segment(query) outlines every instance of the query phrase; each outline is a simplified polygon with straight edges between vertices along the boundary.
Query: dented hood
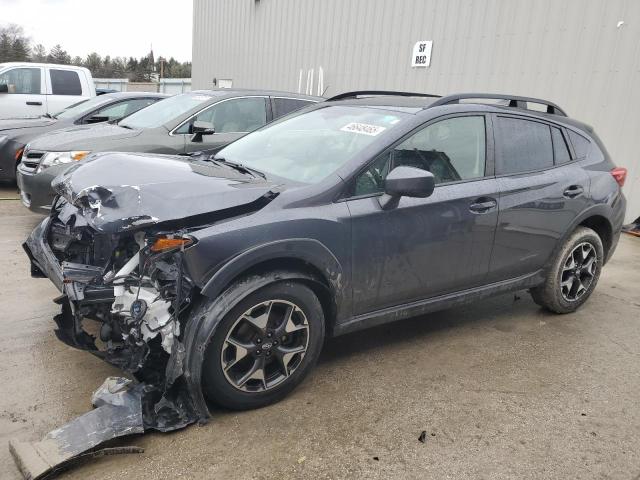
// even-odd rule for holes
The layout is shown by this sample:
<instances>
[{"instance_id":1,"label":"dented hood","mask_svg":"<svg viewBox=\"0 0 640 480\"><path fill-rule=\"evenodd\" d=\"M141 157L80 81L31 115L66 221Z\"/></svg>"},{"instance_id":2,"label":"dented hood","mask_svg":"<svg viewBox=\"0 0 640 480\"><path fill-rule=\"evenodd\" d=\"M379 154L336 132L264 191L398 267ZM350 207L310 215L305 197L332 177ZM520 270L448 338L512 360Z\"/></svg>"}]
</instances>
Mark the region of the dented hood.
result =
<instances>
[{"instance_id":1,"label":"dented hood","mask_svg":"<svg viewBox=\"0 0 640 480\"><path fill-rule=\"evenodd\" d=\"M85 222L100 232L113 233L144 228L164 224L179 228L205 224L220 219L257 210L270 201L282 187L259 177L238 171L226 165L207 162L195 161L180 157L148 154L118 153L101 153L94 155L71 167L53 180L52 185L56 192L64 197L68 203L59 215L64 221L74 214L76 226L80 222Z\"/></svg>"}]
</instances>

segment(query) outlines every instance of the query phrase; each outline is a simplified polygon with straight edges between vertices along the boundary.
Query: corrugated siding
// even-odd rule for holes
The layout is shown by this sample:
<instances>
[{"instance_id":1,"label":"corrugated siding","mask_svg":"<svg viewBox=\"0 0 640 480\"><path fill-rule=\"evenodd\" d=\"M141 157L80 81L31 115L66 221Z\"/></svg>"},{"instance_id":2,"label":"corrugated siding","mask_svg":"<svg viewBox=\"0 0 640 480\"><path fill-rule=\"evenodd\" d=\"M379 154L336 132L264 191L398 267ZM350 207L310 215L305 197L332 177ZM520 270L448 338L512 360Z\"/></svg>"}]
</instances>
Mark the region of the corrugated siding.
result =
<instances>
[{"instance_id":1,"label":"corrugated siding","mask_svg":"<svg viewBox=\"0 0 640 480\"><path fill-rule=\"evenodd\" d=\"M362 88L410 90L444 94L463 91L501 92L546 98L559 104L574 117L594 125L617 163L630 169L625 191L630 204L627 222L640 215L640 152L636 140L640 135L640 0L234 0L194 0L193 88L210 88L214 79L233 79L233 87L257 87L297 91L300 68L304 70L303 92L309 69L314 69L314 93L319 66L323 68L326 95ZM419 40L434 40L431 66L426 69L410 68L412 45Z\"/></svg>"}]
</instances>

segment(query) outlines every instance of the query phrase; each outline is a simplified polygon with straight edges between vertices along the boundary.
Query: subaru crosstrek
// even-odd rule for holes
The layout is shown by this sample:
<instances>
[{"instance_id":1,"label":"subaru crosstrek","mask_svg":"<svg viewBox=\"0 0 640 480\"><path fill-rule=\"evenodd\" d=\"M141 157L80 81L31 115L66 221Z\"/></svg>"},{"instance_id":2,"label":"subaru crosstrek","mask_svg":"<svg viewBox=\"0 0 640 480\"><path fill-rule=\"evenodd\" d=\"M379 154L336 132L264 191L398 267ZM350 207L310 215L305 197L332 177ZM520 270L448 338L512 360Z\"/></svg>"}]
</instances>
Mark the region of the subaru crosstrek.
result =
<instances>
[{"instance_id":1,"label":"subaru crosstrek","mask_svg":"<svg viewBox=\"0 0 640 480\"><path fill-rule=\"evenodd\" d=\"M61 292L62 313L56 317L58 337L69 344L90 351L134 375L154 393L152 413L163 412L163 425L207 418L207 400L234 409L255 408L279 400L303 380L317 360L325 338L510 291L528 289L537 303L556 313L573 312L589 298L618 241L626 204L621 189L627 171L614 165L592 128L569 118L558 106L544 100L500 95L466 94L445 97L377 92L351 92L298 111L233 142L213 156L157 158L154 154L100 153L72 167L53 182L58 195L50 215L34 231L25 244L34 276L48 276Z\"/></svg>"}]
</instances>

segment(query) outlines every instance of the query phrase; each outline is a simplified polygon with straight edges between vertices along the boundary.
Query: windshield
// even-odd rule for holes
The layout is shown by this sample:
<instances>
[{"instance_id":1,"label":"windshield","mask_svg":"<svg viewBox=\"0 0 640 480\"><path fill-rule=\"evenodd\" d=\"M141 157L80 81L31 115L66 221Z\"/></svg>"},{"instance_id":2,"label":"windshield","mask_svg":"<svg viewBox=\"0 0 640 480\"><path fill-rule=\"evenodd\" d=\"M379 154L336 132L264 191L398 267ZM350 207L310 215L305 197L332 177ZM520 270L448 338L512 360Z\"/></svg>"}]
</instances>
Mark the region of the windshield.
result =
<instances>
[{"instance_id":1,"label":"windshield","mask_svg":"<svg viewBox=\"0 0 640 480\"><path fill-rule=\"evenodd\" d=\"M336 170L373 142L378 136L383 134L400 122L407 114L353 106L330 106L292 117L241 138L220 151L216 157L270 174L303 183L317 183Z\"/></svg>"},{"instance_id":2,"label":"windshield","mask_svg":"<svg viewBox=\"0 0 640 480\"><path fill-rule=\"evenodd\" d=\"M78 102L55 114L53 116L58 119L75 118L76 116L80 116L102 105L109 103L112 99L108 97L106 98L100 96Z\"/></svg>"},{"instance_id":3,"label":"windshield","mask_svg":"<svg viewBox=\"0 0 640 480\"><path fill-rule=\"evenodd\" d=\"M205 103L212 100L212 96L194 93L187 93L178 95L162 100L131 115L118 124L122 126L136 129L153 128L159 127L170 121L175 119L201 104Z\"/></svg>"}]
</instances>

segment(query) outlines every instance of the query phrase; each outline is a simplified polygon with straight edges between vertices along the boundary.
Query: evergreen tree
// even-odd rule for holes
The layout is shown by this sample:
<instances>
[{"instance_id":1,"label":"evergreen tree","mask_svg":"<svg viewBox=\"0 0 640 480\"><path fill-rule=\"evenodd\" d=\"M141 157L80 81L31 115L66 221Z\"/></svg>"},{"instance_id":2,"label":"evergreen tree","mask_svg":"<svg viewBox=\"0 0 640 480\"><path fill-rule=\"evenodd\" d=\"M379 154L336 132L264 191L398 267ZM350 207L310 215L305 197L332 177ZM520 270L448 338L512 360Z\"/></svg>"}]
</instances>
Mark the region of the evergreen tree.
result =
<instances>
[{"instance_id":1,"label":"evergreen tree","mask_svg":"<svg viewBox=\"0 0 640 480\"><path fill-rule=\"evenodd\" d=\"M47 52L45 48L42 44L38 44L33 47L31 58L33 62L43 63L47 61Z\"/></svg>"},{"instance_id":2,"label":"evergreen tree","mask_svg":"<svg viewBox=\"0 0 640 480\"><path fill-rule=\"evenodd\" d=\"M71 64L71 58L69 54L60 46L62 45L56 44L51 50L48 56L48 63L65 64Z\"/></svg>"}]
</instances>

